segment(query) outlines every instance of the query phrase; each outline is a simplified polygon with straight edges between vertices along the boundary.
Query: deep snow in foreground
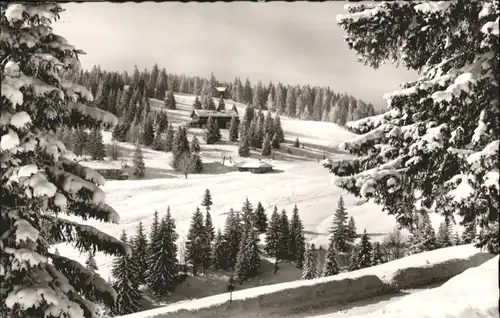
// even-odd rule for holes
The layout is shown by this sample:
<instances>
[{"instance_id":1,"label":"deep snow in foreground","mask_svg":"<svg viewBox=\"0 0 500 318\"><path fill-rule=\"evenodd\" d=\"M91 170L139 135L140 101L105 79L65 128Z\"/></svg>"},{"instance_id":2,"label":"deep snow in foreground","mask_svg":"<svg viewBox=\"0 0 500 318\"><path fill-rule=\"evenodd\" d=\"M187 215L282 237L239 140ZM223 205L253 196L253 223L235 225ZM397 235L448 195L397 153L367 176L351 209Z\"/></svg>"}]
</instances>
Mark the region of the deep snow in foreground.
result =
<instances>
[{"instance_id":1,"label":"deep snow in foreground","mask_svg":"<svg viewBox=\"0 0 500 318\"><path fill-rule=\"evenodd\" d=\"M401 269L415 267L425 267L451 260L458 259L465 259L474 255L480 251L471 245L461 245L413 255L391 262L355 271L343 273L333 276L308 280L302 280L260 287L252 288L240 291L234 292L232 296L233 300L242 300L261 296L268 297L273 297L270 294L276 293L282 291L288 291L305 286L312 286L328 282L337 281L348 278L356 278L368 275L375 275L380 278L383 282L390 283L394 274ZM228 302L228 294L227 293L190 301L176 303L160 308L141 312L121 317L134 318L153 318L165 313L173 313L179 310L185 310L194 311L204 308L219 305Z\"/></svg>"},{"instance_id":2,"label":"deep snow in foreground","mask_svg":"<svg viewBox=\"0 0 500 318\"><path fill-rule=\"evenodd\" d=\"M471 268L459 275L452 278L440 287L424 291L409 295L389 304L374 312L365 315L353 316L356 318L375 318L379 317L384 318L447 318L455 317L468 318L489 318L498 317L499 310L499 306L498 302L499 296L498 284L499 280L499 255L477 267ZM316 316L313 318L337 318L335 314L328 315Z\"/></svg>"}]
</instances>

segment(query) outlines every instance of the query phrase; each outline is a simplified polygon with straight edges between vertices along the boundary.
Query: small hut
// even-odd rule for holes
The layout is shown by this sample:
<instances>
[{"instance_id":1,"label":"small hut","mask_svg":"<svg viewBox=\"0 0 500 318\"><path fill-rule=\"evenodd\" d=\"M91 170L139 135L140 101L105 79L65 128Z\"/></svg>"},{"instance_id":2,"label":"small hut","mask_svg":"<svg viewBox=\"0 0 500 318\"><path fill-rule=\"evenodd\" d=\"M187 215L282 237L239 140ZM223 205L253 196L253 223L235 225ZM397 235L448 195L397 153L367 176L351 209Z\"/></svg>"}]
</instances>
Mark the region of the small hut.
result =
<instances>
[{"instance_id":1,"label":"small hut","mask_svg":"<svg viewBox=\"0 0 500 318\"><path fill-rule=\"evenodd\" d=\"M238 171L243 172L250 171L248 172L255 173L265 173L273 171L274 166L268 163L261 160L255 160L246 163L238 167Z\"/></svg>"}]
</instances>

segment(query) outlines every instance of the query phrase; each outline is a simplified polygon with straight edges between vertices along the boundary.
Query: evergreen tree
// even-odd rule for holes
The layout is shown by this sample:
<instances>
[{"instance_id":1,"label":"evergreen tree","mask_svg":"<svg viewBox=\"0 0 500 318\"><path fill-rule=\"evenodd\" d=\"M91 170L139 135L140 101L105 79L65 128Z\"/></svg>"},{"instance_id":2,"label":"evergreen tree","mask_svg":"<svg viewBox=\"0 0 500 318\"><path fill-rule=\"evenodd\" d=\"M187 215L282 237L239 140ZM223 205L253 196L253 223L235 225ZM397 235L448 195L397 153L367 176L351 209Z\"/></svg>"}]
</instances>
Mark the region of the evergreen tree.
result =
<instances>
[{"instance_id":1,"label":"evergreen tree","mask_svg":"<svg viewBox=\"0 0 500 318\"><path fill-rule=\"evenodd\" d=\"M280 217L279 226L278 252L278 258L282 260L290 260L291 257L290 252L289 244L290 240L290 224L287 215L286 210L283 209Z\"/></svg>"},{"instance_id":2,"label":"evergreen tree","mask_svg":"<svg viewBox=\"0 0 500 318\"><path fill-rule=\"evenodd\" d=\"M253 212L253 208L251 202L248 200L248 196L245 200L241 209L242 214L242 218L243 224L245 229L253 224L254 217Z\"/></svg>"},{"instance_id":3,"label":"evergreen tree","mask_svg":"<svg viewBox=\"0 0 500 318\"><path fill-rule=\"evenodd\" d=\"M143 141L146 146L150 146L153 142L155 137L154 124L153 118L150 114L144 122L143 129L143 135L142 139Z\"/></svg>"},{"instance_id":4,"label":"evergreen tree","mask_svg":"<svg viewBox=\"0 0 500 318\"><path fill-rule=\"evenodd\" d=\"M108 148L108 155L112 160L116 160L120 159L121 155L121 154L118 143L117 144L116 140L113 140L111 144Z\"/></svg>"},{"instance_id":5,"label":"evergreen tree","mask_svg":"<svg viewBox=\"0 0 500 318\"><path fill-rule=\"evenodd\" d=\"M232 268L236 265L237 255L242 235L242 228L239 223L239 216L231 209L226 219L224 231L224 238L227 245L227 249L228 253L227 262L228 268Z\"/></svg>"},{"instance_id":6,"label":"evergreen tree","mask_svg":"<svg viewBox=\"0 0 500 318\"><path fill-rule=\"evenodd\" d=\"M442 248L444 247L448 247L453 245L450 226L447 222L441 222L439 226L438 232L437 235L437 242L438 246Z\"/></svg>"},{"instance_id":7,"label":"evergreen tree","mask_svg":"<svg viewBox=\"0 0 500 318\"><path fill-rule=\"evenodd\" d=\"M302 274L301 278L307 280L314 279L316 276L317 272L316 265L316 261L314 255L315 249L314 251L314 246L307 244L305 254L305 260L304 265L302 270Z\"/></svg>"},{"instance_id":8,"label":"evergreen tree","mask_svg":"<svg viewBox=\"0 0 500 318\"><path fill-rule=\"evenodd\" d=\"M264 156L270 156L271 154L271 140L268 134L264 139L262 146L262 150L261 155Z\"/></svg>"},{"instance_id":9,"label":"evergreen tree","mask_svg":"<svg viewBox=\"0 0 500 318\"><path fill-rule=\"evenodd\" d=\"M98 129L94 129L90 135L89 138L89 145L88 149L92 158L92 160L103 160L106 155L106 152L101 131Z\"/></svg>"},{"instance_id":10,"label":"evergreen tree","mask_svg":"<svg viewBox=\"0 0 500 318\"><path fill-rule=\"evenodd\" d=\"M258 233L266 233L267 229L267 217L264 208L260 202L258 202L257 206L254 211L253 216L254 223L256 228L257 228Z\"/></svg>"},{"instance_id":11,"label":"evergreen tree","mask_svg":"<svg viewBox=\"0 0 500 318\"><path fill-rule=\"evenodd\" d=\"M388 111L383 122L373 123L373 118L367 118L347 125L361 135L374 137L342 144L357 158L343 161L341 170L329 164L324 165L341 177L337 183L353 194L359 194L360 189L367 190L378 189L364 194L383 206L384 211L395 216L401 226L412 230L415 193L420 192L419 201L425 203L425 207L447 217L456 212L462 217L461 223L466 224L473 221L482 228L484 237L476 241L477 246L495 248L498 244L498 225L499 201L498 190L484 185L491 181L489 172L499 170L498 153L499 134L498 123L498 59L499 53L497 24L498 12L498 1L488 2L459 0L437 10L428 10L429 3L404 2L397 5L387 2L368 7L361 5L349 8L349 13L340 17L339 24L347 31L346 42L360 55L360 61L375 68L394 57L406 67L423 75L419 79L405 85L403 90L388 94ZM385 151L373 153L372 149L383 149L388 145L397 145L398 151L387 157ZM403 127L418 127L418 132L409 140L406 133L399 133ZM455 191L466 182L470 188L467 197L457 196L462 191ZM357 166L355 175L341 176L346 168ZM387 125L393 126L391 137L380 133ZM380 16L387 17L387 23L378 23ZM426 41L421 41L423 27L426 31ZM415 23L402 23L401 17ZM366 14L375 10L378 14ZM391 115L396 108L398 114ZM452 43L460 43L456 48Z\"/></svg>"},{"instance_id":12,"label":"evergreen tree","mask_svg":"<svg viewBox=\"0 0 500 318\"><path fill-rule=\"evenodd\" d=\"M339 268L337 260L337 253L335 247L335 242L333 239L333 235L331 235L329 243L328 248L326 252L325 260L323 265L323 269L322 276L325 277L335 275L339 273Z\"/></svg>"},{"instance_id":13,"label":"evergreen tree","mask_svg":"<svg viewBox=\"0 0 500 318\"><path fill-rule=\"evenodd\" d=\"M381 248L381 244L379 242L375 242L374 244L373 242L373 248L371 258L371 264L372 266L377 265L384 263L385 263L384 255Z\"/></svg>"},{"instance_id":14,"label":"evergreen tree","mask_svg":"<svg viewBox=\"0 0 500 318\"><path fill-rule=\"evenodd\" d=\"M199 99L197 95L193 103L193 109L202 109L202 105L200 100Z\"/></svg>"},{"instance_id":15,"label":"evergreen tree","mask_svg":"<svg viewBox=\"0 0 500 318\"><path fill-rule=\"evenodd\" d=\"M280 144L279 137L277 133L274 133L274 134L272 138L271 144L272 148L277 149L278 149L280 148Z\"/></svg>"},{"instance_id":16,"label":"evergreen tree","mask_svg":"<svg viewBox=\"0 0 500 318\"><path fill-rule=\"evenodd\" d=\"M148 248L149 244L146 236L142 222L139 222L136 235L132 241L132 258L136 265L138 270L137 274L137 280L139 284L145 284L146 280L146 274L148 267Z\"/></svg>"},{"instance_id":17,"label":"evergreen tree","mask_svg":"<svg viewBox=\"0 0 500 318\"><path fill-rule=\"evenodd\" d=\"M137 274L138 270L132 258L126 255L117 257L113 262L112 273L114 283L113 286L116 292L116 300L112 308L112 312L117 315L124 315L136 312L142 310L141 305L142 297L139 290L139 284L137 280ZM122 232L121 239L123 243L127 243L127 237L125 231Z\"/></svg>"},{"instance_id":18,"label":"evergreen tree","mask_svg":"<svg viewBox=\"0 0 500 318\"><path fill-rule=\"evenodd\" d=\"M186 246L186 261L193 266L193 275L197 275L199 269L203 267L203 263L205 259L206 255L206 234L203 215L198 207L193 215L187 237Z\"/></svg>"},{"instance_id":19,"label":"evergreen tree","mask_svg":"<svg viewBox=\"0 0 500 318\"><path fill-rule=\"evenodd\" d=\"M113 131L112 136L115 139L121 142L125 142L126 141L127 133L130 127L128 123L122 122L117 125Z\"/></svg>"},{"instance_id":20,"label":"evergreen tree","mask_svg":"<svg viewBox=\"0 0 500 318\"><path fill-rule=\"evenodd\" d=\"M213 225L211 216L209 210L207 209L205 217L205 228L208 241L211 242L214 240L215 236L215 229Z\"/></svg>"},{"instance_id":21,"label":"evergreen tree","mask_svg":"<svg viewBox=\"0 0 500 318\"><path fill-rule=\"evenodd\" d=\"M351 229L347 222L347 212L345 208L343 199L341 196L339 199L337 208L334 215L333 221L333 225L331 231L331 239L333 240L334 248L337 252L345 253L349 251L349 244L351 235L350 231Z\"/></svg>"},{"instance_id":22,"label":"evergreen tree","mask_svg":"<svg viewBox=\"0 0 500 318\"><path fill-rule=\"evenodd\" d=\"M357 231L354 219L352 215L349 219L349 221L347 227L348 238L348 242L352 245L357 237Z\"/></svg>"},{"instance_id":23,"label":"evergreen tree","mask_svg":"<svg viewBox=\"0 0 500 318\"><path fill-rule=\"evenodd\" d=\"M474 222L470 222L466 224L465 225L464 230L462 236L462 240L464 244L469 244L473 242L476 237L476 226Z\"/></svg>"},{"instance_id":24,"label":"evergreen tree","mask_svg":"<svg viewBox=\"0 0 500 318\"><path fill-rule=\"evenodd\" d=\"M202 198L201 206L205 207L206 211L210 211L212 204L213 206L212 197L209 189L206 189L204 193L203 200Z\"/></svg>"},{"instance_id":25,"label":"evergreen tree","mask_svg":"<svg viewBox=\"0 0 500 318\"><path fill-rule=\"evenodd\" d=\"M165 105L166 109L176 110L176 102L174 94L172 90L169 90L165 99Z\"/></svg>"},{"instance_id":26,"label":"evergreen tree","mask_svg":"<svg viewBox=\"0 0 500 318\"><path fill-rule=\"evenodd\" d=\"M207 144L212 144L221 140L221 133L216 119L215 119L211 116L209 116L205 133L205 139Z\"/></svg>"},{"instance_id":27,"label":"evergreen tree","mask_svg":"<svg viewBox=\"0 0 500 318\"><path fill-rule=\"evenodd\" d=\"M169 208L166 214L162 219L161 223L157 224L157 228L151 237L151 245L150 252L147 263L149 264L146 273L146 279L147 285L151 292L157 296L165 296L172 292L174 288L178 272L177 249L176 241L178 238L176 231L175 221L171 216Z\"/></svg>"},{"instance_id":28,"label":"evergreen tree","mask_svg":"<svg viewBox=\"0 0 500 318\"><path fill-rule=\"evenodd\" d=\"M61 162L60 155L65 155L54 132L65 127L76 127L80 130L97 128L111 130L117 125L117 117L105 111L89 108L93 96L89 90L67 79L63 81L64 71L70 72L81 68L78 56L81 52L52 32L51 23L58 18L63 9L57 2L49 4L33 2L9 3L4 1L0 6L0 44L1 76L2 84L0 101L2 117L0 125L1 136L0 203L0 300L0 317L43 317L51 314L63 317L82 316L89 317L93 315L93 305L83 300L98 295L96 301L112 306L114 302L114 292L102 278L96 277L77 261L65 256L52 254L48 248L49 242L56 240L61 243L76 244L82 254L96 250L116 256L126 255L131 251L126 244L94 228L83 224L80 220L95 219L105 222L117 222L118 216L114 210L104 202L102 194L92 173L86 173L78 163L69 161ZM63 213L70 215L71 221L59 215ZM46 223L46 234L39 234ZM31 172L17 175L19 171ZM13 182L7 182L10 177Z\"/></svg>"},{"instance_id":29,"label":"evergreen tree","mask_svg":"<svg viewBox=\"0 0 500 318\"><path fill-rule=\"evenodd\" d=\"M193 137L190 146L190 152L193 153L199 153L201 150L200 144L198 139L196 135L193 135Z\"/></svg>"},{"instance_id":30,"label":"evergreen tree","mask_svg":"<svg viewBox=\"0 0 500 318\"><path fill-rule=\"evenodd\" d=\"M298 148L300 147L300 142L298 137L297 137L294 142L293 145L293 147Z\"/></svg>"},{"instance_id":31,"label":"evergreen tree","mask_svg":"<svg viewBox=\"0 0 500 318\"><path fill-rule=\"evenodd\" d=\"M178 171L182 170L186 168L187 161L190 155L190 149L189 142L187 138L187 131L185 126L180 125L177 130L174 136L172 144L172 154L173 156L172 167Z\"/></svg>"},{"instance_id":32,"label":"evergreen tree","mask_svg":"<svg viewBox=\"0 0 500 318\"><path fill-rule=\"evenodd\" d=\"M138 142L136 145L133 160L134 169L134 173L132 174L138 178L143 178L145 175L145 166L142 149Z\"/></svg>"},{"instance_id":33,"label":"evergreen tree","mask_svg":"<svg viewBox=\"0 0 500 318\"><path fill-rule=\"evenodd\" d=\"M268 228L266 234L266 243L265 250L270 257L276 257L278 260L279 256L278 254L280 239L280 218L276 205L271 216Z\"/></svg>"},{"instance_id":34,"label":"evergreen tree","mask_svg":"<svg viewBox=\"0 0 500 318\"><path fill-rule=\"evenodd\" d=\"M229 140L233 142L239 141L238 140L239 136L238 135L238 123L236 115L233 115L233 116L230 123L229 132Z\"/></svg>"},{"instance_id":35,"label":"evergreen tree","mask_svg":"<svg viewBox=\"0 0 500 318\"><path fill-rule=\"evenodd\" d=\"M289 245L290 255L290 259L296 263L296 268L302 268L304 260L305 246L305 241L302 222L299 215L297 206L295 204L293 211L292 218L290 224L290 241Z\"/></svg>"},{"instance_id":36,"label":"evergreen tree","mask_svg":"<svg viewBox=\"0 0 500 318\"><path fill-rule=\"evenodd\" d=\"M237 261L235 269L236 274L241 284L251 278L257 275L260 271L260 260L258 246L258 238L257 233L254 226L248 226L241 240L240 245L239 251L237 257Z\"/></svg>"},{"instance_id":37,"label":"evergreen tree","mask_svg":"<svg viewBox=\"0 0 500 318\"><path fill-rule=\"evenodd\" d=\"M430 220L429 215L423 209L420 213L418 220L417 228L413 230L412 235L410 238L410 251L413 253L420 253L420 252L433 250L437 248L437 241L435 232Z\"/></svg>"},{"instance_id":38,"label":"evergreen tree","mask_svg":"<svg viewBox=\"0 0 500 318\"><path fill-rule=\"evenodd\" d=\"M89 252L88 255L87 259L85 263L86 267L91 273L96 274L96 273L98 269L95 259L95 255L93 252Z\"/></svg>"},{"instance_id":39,"label":"evergreen tree","mask_svg":"<svg viewBox=\"0 0 500 318\"><path fill-rule=\"evenodd\" d=\"M224 238L220 229L218 229L213 248L212 257L213 257L212 262L215 270L222 269L229 269L228 262L228 256L229 252L228 248L227 243Z\"/></svg>"},{"instance_id":40,"label":"evergreen tree","mask_svg":"<svg viewBox=\"0 0 500 318\"><path fill-rule=\"evenodd\" d=\"M167 152L171 152L173 148L174 136L174 132L172 124L168 124L167 133L166 131L165 147L165 151Z\"/></svg>"},{"instance_id":41,"label":"evergreen tree","mask_svg":"<svg viewBox=\"0 0 500 318\"><path fill-rule=\"evenodd\" d=\"M250 155L249 139L247 134L246 131L241 136L238 149L238 153L240 157L249 157Z\"/></svg>"},{"instance_id":42,"label":"evergreen tree","mask_svg":"<svg viewBox=\"0 0 500 318\"><path fill-rule=\"evenodd\" d=\"M189 166L191 174L192 173L199 173L203 171L203 163L200 156L198 154L194 153L192 154L191 154Z\"/></svg>"},{"instance_id":43,"label":"evergreen tree","mask_svg":"<svg viewBox=\"0 0 500 318\"><path fill-rule=\"evenodd\" d=\"M368 235L365 228L363 235L361 236L361 240L359 249L356 254L355 264L353 264L354 269L359 269L369 267L372 265L372 252L373 248Z\"/></svg>"},{"instance_id":44,"label":"evergreen tree","mask_svg":"<svg viewBox=\"0 0 500 318\"><path fill-rule=\"evenodd\" d=\"M284 142L285 141L284 134L282 127L280 118L279 114L276 114L276 115L273 122L273 127L274 131L277 135L277 137L280 143Z\"/></svg>"}]
</instances>

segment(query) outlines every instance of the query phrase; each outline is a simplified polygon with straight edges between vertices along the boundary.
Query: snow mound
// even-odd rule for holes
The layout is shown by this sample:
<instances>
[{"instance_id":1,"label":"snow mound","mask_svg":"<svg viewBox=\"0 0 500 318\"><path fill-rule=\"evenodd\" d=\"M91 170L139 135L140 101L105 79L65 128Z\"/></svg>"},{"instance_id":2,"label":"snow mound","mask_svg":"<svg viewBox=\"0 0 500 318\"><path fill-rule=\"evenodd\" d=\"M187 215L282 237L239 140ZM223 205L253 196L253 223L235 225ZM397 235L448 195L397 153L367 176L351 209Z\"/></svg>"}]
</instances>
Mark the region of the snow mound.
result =
<instances>
[{"instance_id":1,"label":"snow mound","mask_svg":"<svg viewBox=\"0 0 500 318\"><path fill-rule=\"evenodd\" d=\"M468 269L463 273L452 278L440 287L424 291L407 296L376 311L366 315L356 316L356 318L399 317L432 318L464 317L473 318L483 318L498 317L498 313L499 309L498 300L499 295L497 286L499 277L498 271L499 255L477 267ZM321 318L328 318L327 314Z\"/></svg>"}]
</instances>

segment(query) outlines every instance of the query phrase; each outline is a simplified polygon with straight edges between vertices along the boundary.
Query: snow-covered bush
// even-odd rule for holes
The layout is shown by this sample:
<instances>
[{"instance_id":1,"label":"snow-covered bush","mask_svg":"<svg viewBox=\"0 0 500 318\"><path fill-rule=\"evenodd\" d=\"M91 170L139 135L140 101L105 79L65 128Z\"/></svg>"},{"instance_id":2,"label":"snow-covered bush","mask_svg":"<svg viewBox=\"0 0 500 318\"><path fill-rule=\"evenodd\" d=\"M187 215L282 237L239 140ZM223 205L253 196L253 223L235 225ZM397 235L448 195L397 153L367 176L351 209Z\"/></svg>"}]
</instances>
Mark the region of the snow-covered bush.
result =
<instances>
[{"instance_id":1,"label":"snow-covered bush","mask_svg":"<svg viewBox=\"0 0 500 318\"><path fill-rule=\"evenodd\" d=\"M386 95L389 111L384 114L348 123L349 130L362 134L354 140L343 143L339 146L360 158L338 162L325 161L323 165L339 176L335 183L353 194L371 198L383 205L385 211L396 216L400 224L410 228L414 227L416 211L424 209L434 211L448 217L458 214L462 217L461 223L465 225L474 222L482 229L476 244L498 254L498 244L488 243L487 237L498 237L498 201L499 93L499 32L498 1L456 0L436 2L388 2L366 5L348 5L348 14L338 16L337 21L347 32L346 42L358 55L360 61L375 68L387 60L396 61L422 75L417 81L403 84L401 90Z\"/></svg>"},{"instance_id":2,"label":"snow-covered bush","mask_svg":"<svg viewBox=\"0 0 500 318\"><path fill-rule=\"evenodd\" d=\"M104 184L104 178L90 169L81 166L65 156L66 152L64 144L56 138L56 130L63 127L106 128L116 124L116 117L106 112L84 104L92 100L92 94L85 88L62 79L60 75L65 70L79 67L78 54L84 53L72 46L62 37L52 33L50 23L58 18L62 9L58 4L40 3L9 4L4 1L1 5L0 32L0 72L1 76L0 119L0 317L91 317L95 315L95 306L87 299L96 299L110 305L114 303L115 291L100 277L92 273L81 264L64 256L49 252L48 241L67 242L82 252L97 251L118 255L129 253L129 248L120 241L99 231L93 227L58 217L58 214L74 215L85 219L92 218L107 222L119 222L119 215L104 202L104 193L98 186Z\"/></svg>"}]
</instances>

